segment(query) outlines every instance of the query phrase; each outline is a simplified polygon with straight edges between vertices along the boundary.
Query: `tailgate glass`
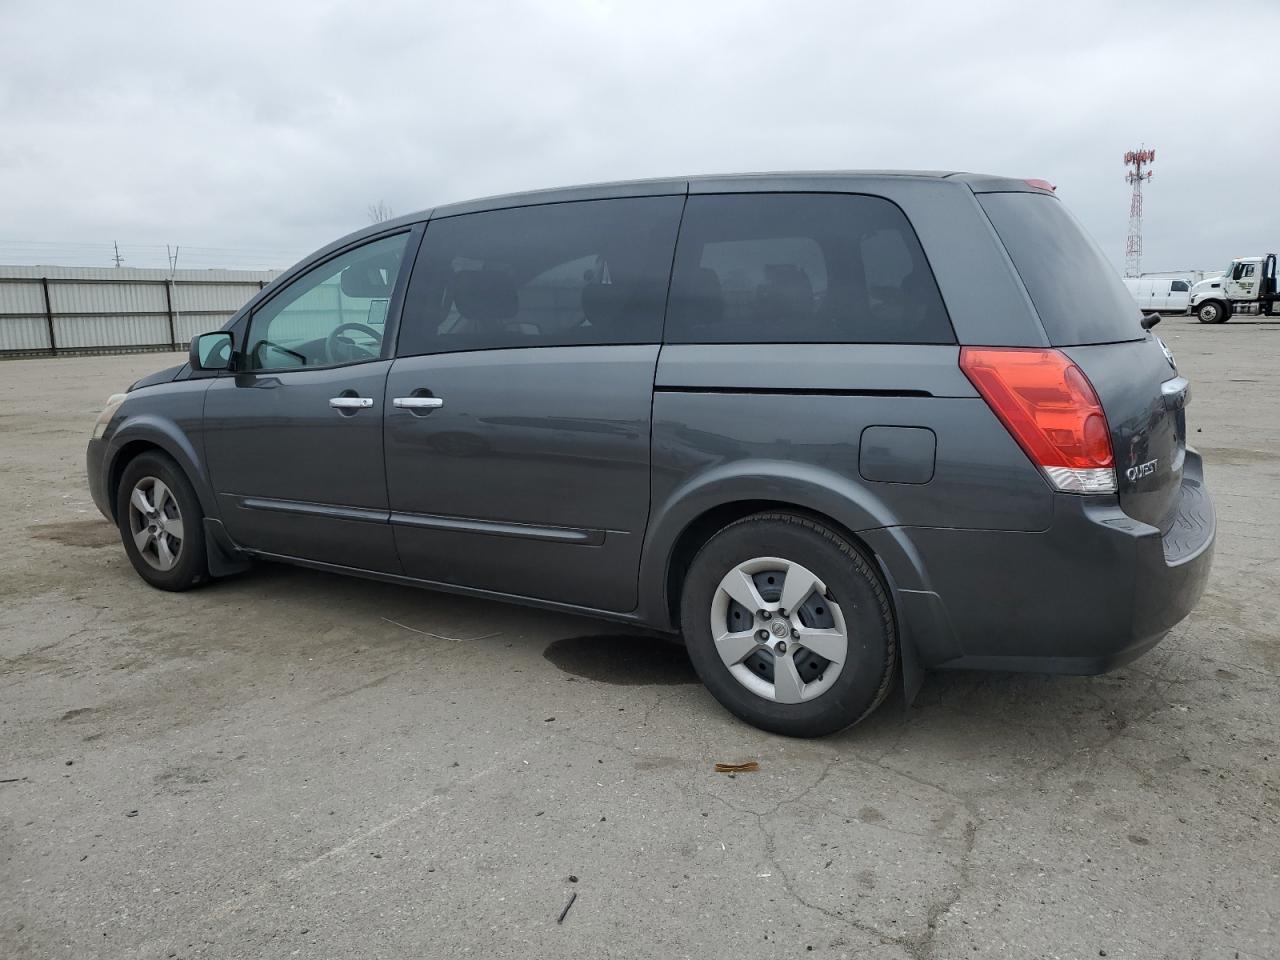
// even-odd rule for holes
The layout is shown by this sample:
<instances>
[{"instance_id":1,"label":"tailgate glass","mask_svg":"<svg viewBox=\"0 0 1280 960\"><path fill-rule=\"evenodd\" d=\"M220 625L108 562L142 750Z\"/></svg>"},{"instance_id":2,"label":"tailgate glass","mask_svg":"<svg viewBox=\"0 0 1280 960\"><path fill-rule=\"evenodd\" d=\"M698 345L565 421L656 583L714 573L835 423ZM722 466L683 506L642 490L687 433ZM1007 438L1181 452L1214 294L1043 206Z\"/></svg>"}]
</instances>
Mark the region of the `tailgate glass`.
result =
<instances>
[{"instance_id":1,"label":"tailgate glass","mask_svg":"<svg viewBox=\"0 0 1280 960\"><path fill-rule=\"evenodd\" d=\"M1121 342L1142 339L1144 333L1139 324L1141 315L1134 298L1091 238L1056 197L1036 193L1016 192L981 194L977 197L1005 246L1029 294L1052 346Z\"/></svg>"}]
</instances>

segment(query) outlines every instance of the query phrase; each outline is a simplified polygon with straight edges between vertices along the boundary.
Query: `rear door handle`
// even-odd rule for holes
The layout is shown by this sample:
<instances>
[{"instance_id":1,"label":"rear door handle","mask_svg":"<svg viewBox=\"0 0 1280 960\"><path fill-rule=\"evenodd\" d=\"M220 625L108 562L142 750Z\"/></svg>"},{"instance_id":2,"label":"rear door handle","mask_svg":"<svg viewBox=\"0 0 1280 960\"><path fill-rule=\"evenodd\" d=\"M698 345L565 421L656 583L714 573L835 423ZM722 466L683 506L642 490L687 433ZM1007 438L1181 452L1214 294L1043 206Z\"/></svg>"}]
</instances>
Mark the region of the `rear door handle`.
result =
<instances>
[{"instance_id":1,"label":"rear door handle","mask_svg":"<svg viewBox=\"0 0 1280 960\"><path fill-rule=\"evenodd\" d=\"M373 407L373 398L339 396L339 397L330 398L329 405L334 408L341 410L351 410L368 408Z\"/></svg>"},{"instance_id":2,"label":"rear door handle","mask_svg":"<svg viewBox=\"0 0 1280 960\"><path fill-rule=\"evenodd\" d=\"M444 403L443 398L433 397L425 397L412 396L408 397L398 397L393 399L393 406L398 408L413 409L433 409L442 407Z\"/></svg>"}]
</instances>

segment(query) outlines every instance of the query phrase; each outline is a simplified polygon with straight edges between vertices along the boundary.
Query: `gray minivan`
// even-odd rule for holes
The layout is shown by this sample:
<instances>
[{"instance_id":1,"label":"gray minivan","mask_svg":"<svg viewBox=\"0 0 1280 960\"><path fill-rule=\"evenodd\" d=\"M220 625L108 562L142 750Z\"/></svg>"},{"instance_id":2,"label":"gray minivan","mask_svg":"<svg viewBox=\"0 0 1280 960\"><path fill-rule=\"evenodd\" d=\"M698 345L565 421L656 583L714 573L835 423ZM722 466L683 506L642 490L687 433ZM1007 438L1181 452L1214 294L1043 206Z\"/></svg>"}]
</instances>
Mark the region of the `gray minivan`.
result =
<instances>
[{"instance_id":1,"label":"gray minivan","mask_svg":"<svg viewBox=\"0 0 1280 960\"><path fill-rule=\"evenodd\" d=\"M89 488L142 578L171 591L245 569L251 557L612 618L683 635L694 666L714 696L740 718L770 731L805 736L828 734L867 716L899 676L912 694L925 668L969 668L1098 674L1155 645L1198 601L1209 571L1216 524L1199 456L1186 445L1187 382L1118 277L1046 183L976 175L877 172L727 176L585 186L460 203L376 225L334 243L272 282L220 331L195 338L187 363L141 380L104 409L88 449Z\"/></svg>"}]
</instances>

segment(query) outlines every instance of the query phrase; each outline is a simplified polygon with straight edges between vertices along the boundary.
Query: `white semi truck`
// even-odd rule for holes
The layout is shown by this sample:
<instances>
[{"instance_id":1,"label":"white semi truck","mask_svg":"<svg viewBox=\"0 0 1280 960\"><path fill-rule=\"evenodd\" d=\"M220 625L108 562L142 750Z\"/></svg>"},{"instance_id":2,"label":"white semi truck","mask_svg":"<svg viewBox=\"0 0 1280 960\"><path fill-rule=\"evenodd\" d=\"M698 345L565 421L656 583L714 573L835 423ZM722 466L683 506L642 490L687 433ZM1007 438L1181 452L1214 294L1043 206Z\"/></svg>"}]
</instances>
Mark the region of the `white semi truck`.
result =
<instances>
[{"instance_id":1,"label":"white semi truck","mask_svg":"<svg viewBox=\"0 0 1280 960\"><path fill-rule=\"evenodd\" d=\"M1239 307L1256 305L1258 314L1272 316L1277 315L1280 298L1277 289L1277 255L1273 253L1260 256L1238 258L1232 261L1226 272L1221 277L1207 278L1192 286L1188 313L1196 315L1201 323L1223 323L1230 319Z\"/></svg>"}]
</instances>

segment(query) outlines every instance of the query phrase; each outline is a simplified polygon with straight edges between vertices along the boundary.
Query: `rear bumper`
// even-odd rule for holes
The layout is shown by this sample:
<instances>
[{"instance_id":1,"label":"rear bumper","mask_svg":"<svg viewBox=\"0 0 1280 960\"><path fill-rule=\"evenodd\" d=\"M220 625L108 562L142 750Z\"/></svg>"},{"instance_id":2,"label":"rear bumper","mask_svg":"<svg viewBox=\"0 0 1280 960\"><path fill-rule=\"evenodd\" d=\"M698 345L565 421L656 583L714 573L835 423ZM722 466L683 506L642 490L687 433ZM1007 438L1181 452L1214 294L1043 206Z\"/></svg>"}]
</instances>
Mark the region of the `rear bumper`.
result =
<instances>
[{"instance_id":1,"label":"rear bumper","mask_svg":"<svg viewBox=\"0 0 1280 960\"><path fill-rule=\"evenodd\" d=\"M1127 516L1112 499L1057 495L1051 528L1037 533L920 528L875 532L887 551L881 558L897 556L919 568L898 576L890 562L902 625L924 667L1099 674L1131 660L1152 648L1191 611L1203 592L1210 571L1216 528L1213 506L1205 487L1200 456L1188 449L1182 491L1173 522L1166 533Z\"/></svg>"}]
</instances>

